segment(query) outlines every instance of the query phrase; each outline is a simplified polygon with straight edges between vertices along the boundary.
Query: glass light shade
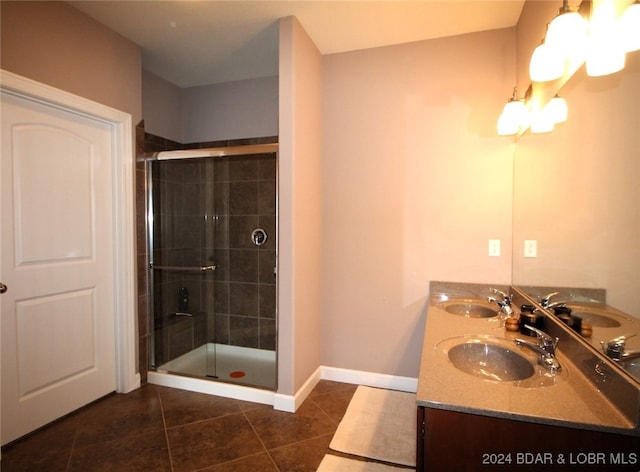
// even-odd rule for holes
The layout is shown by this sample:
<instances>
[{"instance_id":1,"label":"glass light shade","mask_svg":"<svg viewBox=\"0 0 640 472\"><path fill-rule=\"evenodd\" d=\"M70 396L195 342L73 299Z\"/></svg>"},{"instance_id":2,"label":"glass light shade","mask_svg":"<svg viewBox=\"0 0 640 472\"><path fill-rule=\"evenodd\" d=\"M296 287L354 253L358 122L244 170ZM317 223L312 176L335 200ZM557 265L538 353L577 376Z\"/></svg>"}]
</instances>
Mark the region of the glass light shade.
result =
<instances>
[{"instance_id":1,"label":"glass light shade","mask_svg":"<svg viewBox=\"0 0 640 472\"><path fill-rule=\"evenodd\" d=\"M497 125L497 129L498 135L503 136L514 135L518 133L519 127L518 123L512 120L507 116L501 114L498 120Z\"/></svg>"},{"instance_id":2,"label":"glass light shade","mask_svg":"<svg viewBox=\"0 0 640 472\"><path fill-rule=\"evenodd\" d=\"M586 59L586 67L587 75L592 76L602 76L614 73L624 68L626 55L622 43L622 37L619 24L616 17L616 12L612 2L603 2L592 14Z\"/></svg>"},{"instance_id":3,"label":"glass light shade","mask_svg":"<svg viewBox=\"0 0 640 472\"><path fill-rule=\"evenodd\" d=\"M558 48L565 53L583 45L587 37L588 24L585 18L577 12L568 11L560 14L553 19L549 25L545 38L545 42L549 47Z\"/></svg>"},{"instance_id":4,"label":"glass light shade","mask_svg":"<svg viewBox=\"0 0 640 472\"><path fill-rule=\"evenodd\" d=\"M511 100L507 102L502 110L502 114L508 117L512 121L520 126L524 124L527 120L528 113L527 108L522 100Z\"/></svg>"},{"instance_id":5,"label":"glass light shade","mask_svg":"<svg viewBox=\"0 0 640 472\"><path fill-rule=\"evenodd\" d=\"M554 123L561 123L566 121L568 117L568 107L566 101L562 98L555 95L546 106L546 111L550 116Z\"/></svg>"},{"instance_id":6,"label":"glass light shade","mask_svg":"<svg viewBox=\"0 0 640 472\"><path fill-rule=\"evenodd\" d=\"M588 76L596 77L608 75L619 71L623 69L625 65L625 52L622 48L619 41L614 38L602 38L601 40L595 39L589 42L589 47L586 59L586 71Z\"/></svg>"},{"instance_id":7,"label":"glass light shade","mask_svg":"<svg viewBox=\"0 0 640 472\"><path fill-rule=\"evenodd\" d=\"M549 111L548 107L543 108L543 109L532 114L531 118L530 129L532 133L544 133L553 131L555 124L554 120Z\"/></svg>"},{"instance_id":8,"label":"glass light shade","mask_svg":"<svg viewBox=\"0 0 640 472\"><path fill-rule=\"evenodd\" d=\"M535 48L531 58L529 71L531 80L535 82L545 82L555 80L559 78L563 75L565 68L565 62L564 57L560 54L558 49L555 49L544 43Z\"/></svg>"},{"instance_id":9,"label":"glass light shade","mask_svg":"<svg viewBox=\"0 0 640 472\"><path fill-rule=\"evenodd\" d=\"M526 106L522 100L512 99L506 103L498 120L497 128L499 135L508 135L517 134L522 129L526 128L528 113Z\"/></svg>"},{"instance_id":10,"label":"glass light shade","mask_svg":"<svg viewBox=\"0 0 640 472\"><path fill-rule=\"evenodd\" d=\"M625 52L631 52L640 50L640 3L636 2L628 7L620 20L620 29L622 37L621 39Z\"/></svg>"}]
</instances>

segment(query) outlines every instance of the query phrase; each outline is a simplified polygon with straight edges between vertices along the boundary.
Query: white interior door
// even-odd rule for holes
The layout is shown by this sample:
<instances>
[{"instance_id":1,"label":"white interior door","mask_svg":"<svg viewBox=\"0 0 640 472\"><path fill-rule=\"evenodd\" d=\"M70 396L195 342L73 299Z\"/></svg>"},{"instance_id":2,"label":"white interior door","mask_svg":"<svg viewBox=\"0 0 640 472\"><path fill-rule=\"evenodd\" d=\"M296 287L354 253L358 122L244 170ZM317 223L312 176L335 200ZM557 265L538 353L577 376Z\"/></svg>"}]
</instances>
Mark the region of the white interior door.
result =
<instances>
[{"instance_id":1,"label":"white interior door","mask_svg":"<svg viewBox=\"0 0 640 472\"><path fill-rule=\"evenodd\" d=\"M2 445L13 440L116 389L114 325L114 225L112 171L113 139L111 127L104 122L39 102L3 93L1 105L1 166L0 170L1 228L1 281L9 288L0 296Z\"/></svg>"}]
</instances>

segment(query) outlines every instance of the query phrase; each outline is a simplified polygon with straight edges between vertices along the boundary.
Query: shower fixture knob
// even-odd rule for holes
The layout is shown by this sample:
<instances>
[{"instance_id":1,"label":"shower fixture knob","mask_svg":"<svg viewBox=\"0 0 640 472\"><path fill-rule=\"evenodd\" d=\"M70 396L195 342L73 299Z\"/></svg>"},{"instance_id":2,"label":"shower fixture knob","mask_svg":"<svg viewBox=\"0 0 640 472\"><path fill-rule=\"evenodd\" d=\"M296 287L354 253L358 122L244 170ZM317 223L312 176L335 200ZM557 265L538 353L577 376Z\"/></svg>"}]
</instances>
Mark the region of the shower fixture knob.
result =
<instances>
[{"instance_id":1,"label":"shower fixture knob","mask_svg":"<svg viewBox=\"0 0 640 472\"><path fill-rule=\"evenodd\" d=\"M265 244L268 236L267 235L266 231L260 228L255 228L251 234L251 239L253 243L257 246L261 246Z\"/></svg>"}]
</instances>

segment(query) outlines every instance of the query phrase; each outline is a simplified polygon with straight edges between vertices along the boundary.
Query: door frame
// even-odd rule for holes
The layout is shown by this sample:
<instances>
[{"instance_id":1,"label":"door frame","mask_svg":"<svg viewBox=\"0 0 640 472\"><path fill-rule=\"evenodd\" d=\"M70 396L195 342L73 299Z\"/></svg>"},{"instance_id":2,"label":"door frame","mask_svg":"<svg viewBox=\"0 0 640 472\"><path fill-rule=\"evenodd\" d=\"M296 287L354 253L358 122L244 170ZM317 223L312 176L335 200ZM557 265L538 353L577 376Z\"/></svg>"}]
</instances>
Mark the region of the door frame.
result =
<instances>
[{"instance_id":1,"label":"door frame","mask_svg":"<svg viewBox=\"0 0 640 472\"><path fill-rule=\"evenodd\" d=\"M113 256L114 316L116 391L120 393L127 393L140 387L140 375L137 371L136 301L136 289L134 223L134 165L132 123L131 115L107 106L4 70L0 69L0 91L17 97L105 123L110 126L113 146L112 184L113 226Z\"/></svg>"}]
</instances>

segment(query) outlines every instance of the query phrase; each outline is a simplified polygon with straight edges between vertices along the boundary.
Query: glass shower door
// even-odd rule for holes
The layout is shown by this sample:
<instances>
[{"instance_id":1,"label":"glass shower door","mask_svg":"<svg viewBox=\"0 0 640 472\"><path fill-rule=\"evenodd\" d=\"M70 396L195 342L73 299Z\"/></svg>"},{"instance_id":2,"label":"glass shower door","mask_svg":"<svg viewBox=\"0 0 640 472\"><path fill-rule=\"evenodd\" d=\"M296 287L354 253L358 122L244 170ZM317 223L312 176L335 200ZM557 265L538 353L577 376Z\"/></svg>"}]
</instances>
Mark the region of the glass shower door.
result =
<instances>
[{"instance_id":1,"label":"glass shower door","mask_svg":"<svg viewBox=\"0 0 640 472\"><path fill-rule=\"evenodd\" d=\"M215 320L213 314L215 269L214 252L214 197L213 161L208 159L151 161L149 172L149 209L151 273L151 301L153 317L152 368L159 370L200 377L216 377L215 346L211 341L215 334Z\"/></svg>"}]
</instances>

